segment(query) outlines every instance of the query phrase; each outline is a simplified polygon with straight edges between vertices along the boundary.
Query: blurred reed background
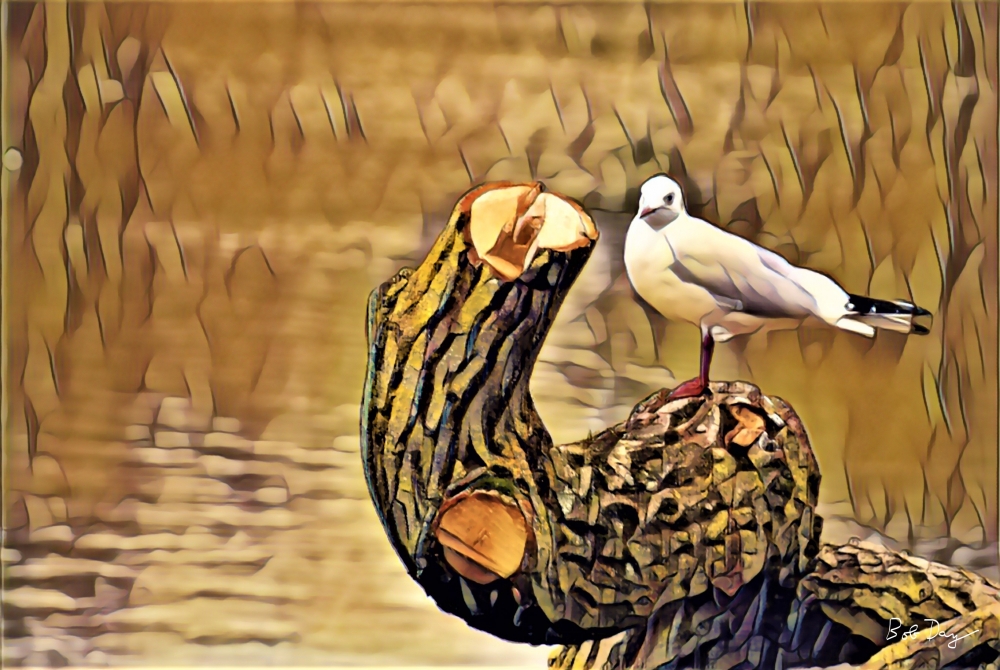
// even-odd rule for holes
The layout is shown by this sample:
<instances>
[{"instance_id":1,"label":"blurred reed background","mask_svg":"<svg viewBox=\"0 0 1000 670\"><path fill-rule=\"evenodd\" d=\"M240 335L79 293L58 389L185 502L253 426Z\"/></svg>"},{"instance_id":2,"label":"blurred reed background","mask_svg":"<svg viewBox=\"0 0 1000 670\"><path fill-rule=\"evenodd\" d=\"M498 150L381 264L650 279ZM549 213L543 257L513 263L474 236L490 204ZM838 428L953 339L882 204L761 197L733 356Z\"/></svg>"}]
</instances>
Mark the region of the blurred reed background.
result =
<instances>
[{"instance_id":1,"label":"blurred reed background","mask_svg":"<svg viewBox=\"0 0 1000 670\"><path fill-rule=\"evenodd\" d=\"M587 204L603 232L597 250L559 317L533 378L536 400L556 441L571 441L623 418L642 395L696 374L698 335L694 328L659 322L636 304L622 274L621 245L642 179L664 170L684 181L694 212L839 280L851 292L912 299L936 314L931 336L865 338L830 332L774 334L720 347L714 377L747 379L790 402L802 416L821 464L828 539L856 532L997 576L997 5L992 2L713 4L114 3L7 3L6 15L4 311L5 385L5 662L12 665L106 664L475 664L544 666L545 651L495 641L438 612L404 574L378 524L363 483L358 452L358 412L366 355L364 323L367 293L399 268L419 262L460 193L483 179L536 179Z\"/></svg>"}]
</instances>

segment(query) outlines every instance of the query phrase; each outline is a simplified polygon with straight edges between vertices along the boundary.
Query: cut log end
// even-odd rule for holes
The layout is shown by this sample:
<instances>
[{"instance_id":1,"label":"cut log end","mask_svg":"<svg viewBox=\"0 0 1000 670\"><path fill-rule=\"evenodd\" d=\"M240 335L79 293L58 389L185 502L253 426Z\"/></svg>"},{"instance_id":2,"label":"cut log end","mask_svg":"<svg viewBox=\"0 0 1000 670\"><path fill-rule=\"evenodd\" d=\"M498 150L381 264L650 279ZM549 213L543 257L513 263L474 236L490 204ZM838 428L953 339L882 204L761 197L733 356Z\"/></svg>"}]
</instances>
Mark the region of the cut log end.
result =
<instances>
[{"instance_id":1,"label":"cut log end","mask_svg":"<svg viewBox=\"0 0 1000 670\"><path fill-rule=\"evenodd\" d=\"M735 444L740 447L750 447L765 430L765 422L763 417L748 406L742 405L736 405L731 408L731 413L738 423L724 438L727 445Z\"/></svg>"},{"instance_id":2,"label":"cut log end","mask_svg":"<svg viewBox=\"0 0 1000 670\"><path fill-rule=\"evenodd\" d=\"M528 533L524 516L516 504L503 499L498 495L482 491L478 491L456 498L449 504L443 505L436 524L435 535L442 546L445 560L458 574L479 584L486 584L501 578L508 578L520 569L525 554Z\"/></svg>"},{"instance_id":3,"label":"cut log end","mask_svg":"<svg viewBox=\"0 0 1000 670\"><path fill-rule=\"evenodd\" d=\"M470 216L466 239L471 244L473 261L485 263L496 276L509 282L522 275L542 250L565 252L592 244L598 239L598 232L592 219L579 205L560 195L545 192L541 183L526 184L502 184L488 190L478 189L464 199L463 204Z\"/></svg>"}]
</instances>

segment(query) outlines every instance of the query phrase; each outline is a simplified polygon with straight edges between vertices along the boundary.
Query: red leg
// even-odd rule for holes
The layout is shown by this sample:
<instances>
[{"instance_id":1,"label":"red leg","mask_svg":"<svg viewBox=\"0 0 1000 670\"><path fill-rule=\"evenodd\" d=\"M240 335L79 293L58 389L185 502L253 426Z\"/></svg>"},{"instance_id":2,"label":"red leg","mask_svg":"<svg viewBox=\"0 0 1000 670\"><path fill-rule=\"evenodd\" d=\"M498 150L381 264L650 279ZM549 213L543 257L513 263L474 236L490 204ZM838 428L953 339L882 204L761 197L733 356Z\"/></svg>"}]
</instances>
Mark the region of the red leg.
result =
<instances>
[{"instance_id":1,"label":"red leg","mask_svg":"<svg viewBox=\"0 0 1000 670\"><path fill-rule=\"evenodd\" d=\"M707 390L709 381L709 371L714 351L714 340L707 330L703 335L701 346L700 365L700 373L698 378L687 381L676 387L668 396L667 400L673 400L700 396Z\"/></svg>"}]
</instances>

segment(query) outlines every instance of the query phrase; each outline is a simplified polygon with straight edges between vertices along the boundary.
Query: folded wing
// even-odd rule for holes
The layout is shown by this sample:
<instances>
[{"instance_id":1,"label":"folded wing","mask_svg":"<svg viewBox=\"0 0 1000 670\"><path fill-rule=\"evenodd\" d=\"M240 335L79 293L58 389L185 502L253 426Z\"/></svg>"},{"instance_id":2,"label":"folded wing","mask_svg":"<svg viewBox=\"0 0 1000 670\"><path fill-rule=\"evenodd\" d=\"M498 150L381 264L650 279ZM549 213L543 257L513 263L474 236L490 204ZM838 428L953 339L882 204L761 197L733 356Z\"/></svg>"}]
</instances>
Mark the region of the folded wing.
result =
<instances>
[{"instance_id":1,"label":"folded wing","mask_svg":"<svg viewBox=\"0 0 1000 670\"><path fill-rule=\"evenodd\" d=\"M671 269L683 281L700 286L710 293L722 308L768 318L801 318L815 316L833 324L847 313L848 294L833 280L819 273L792 265L781 256L699 219L688 217L686 221L675 222L667 231L667 239L674 253L675 261Z\"/></svg>"}]
</instances>

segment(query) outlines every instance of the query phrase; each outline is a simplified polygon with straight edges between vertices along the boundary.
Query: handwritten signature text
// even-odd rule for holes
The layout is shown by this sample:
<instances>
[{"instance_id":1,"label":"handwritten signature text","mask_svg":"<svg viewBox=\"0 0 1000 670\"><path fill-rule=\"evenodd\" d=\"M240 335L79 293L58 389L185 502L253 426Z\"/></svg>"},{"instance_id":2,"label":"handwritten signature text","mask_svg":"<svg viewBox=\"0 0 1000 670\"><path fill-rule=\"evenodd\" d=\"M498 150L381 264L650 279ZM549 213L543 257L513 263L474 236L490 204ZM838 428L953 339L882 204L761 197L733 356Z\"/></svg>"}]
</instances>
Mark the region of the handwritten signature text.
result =
<instances>
[{"instance_id":1,"label":"handwritten signature text","mask_svg":"<svg viewBox=\"0 0 1000 670\"><path fill-rule=\"evenodd\" d=\"M979 632L978 629L956 638L956 633L941 632L939 621L932 619L924 619L924 621L932 624L935 632L929 636L928 640L934 639L938 637L945 638L952 638L948 645L950 649L955 649L959 640ZM889 631L885 640L891 640L897 638L897 632L903 625L901 620L897 618L890 618ZM919 627L917 624L913 624L909 629L903 631L901 639L904 640L918 633Z\"/></svg>"}]
</instances>

